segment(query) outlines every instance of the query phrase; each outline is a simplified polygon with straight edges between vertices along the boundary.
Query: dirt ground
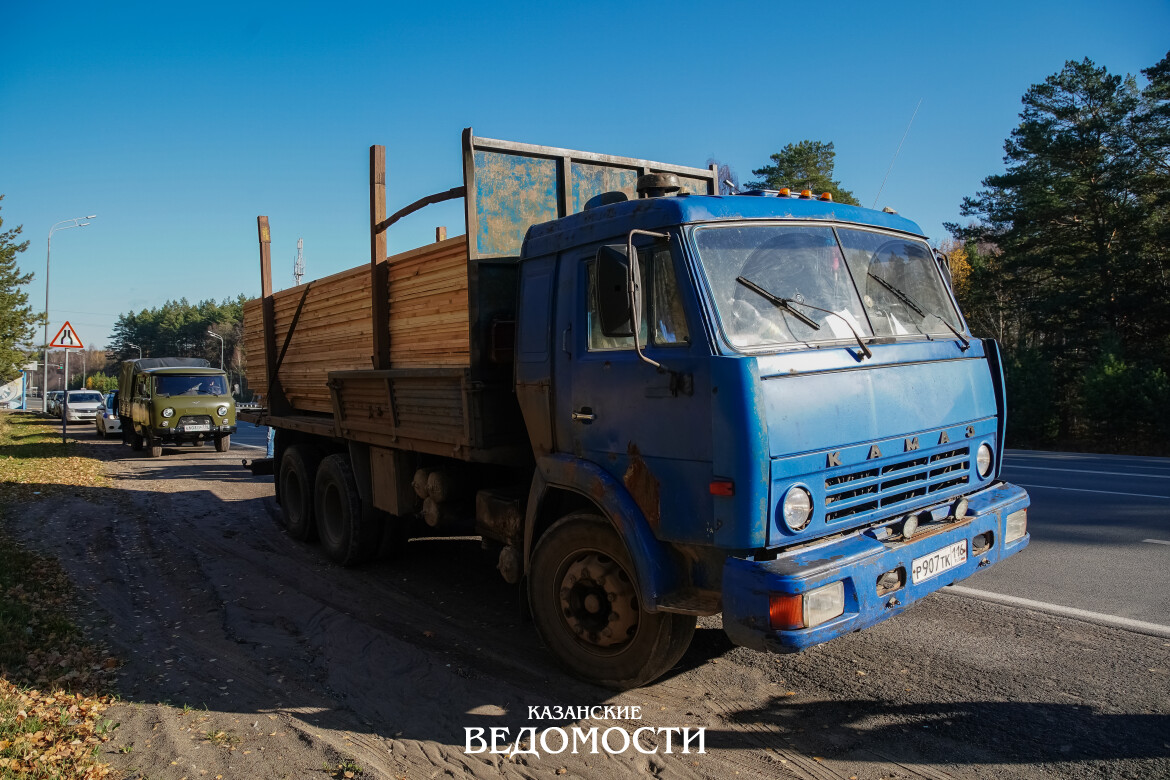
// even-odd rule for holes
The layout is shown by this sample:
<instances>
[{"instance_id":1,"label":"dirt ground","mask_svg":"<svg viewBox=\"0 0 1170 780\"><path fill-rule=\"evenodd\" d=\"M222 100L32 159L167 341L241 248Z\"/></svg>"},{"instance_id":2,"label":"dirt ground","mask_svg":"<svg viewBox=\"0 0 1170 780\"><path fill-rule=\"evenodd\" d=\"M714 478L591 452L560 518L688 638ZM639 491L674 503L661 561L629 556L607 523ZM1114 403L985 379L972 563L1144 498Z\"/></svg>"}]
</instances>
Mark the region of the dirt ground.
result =
<instances>
[{"instance_id":1,"label":"dirt ground","mask_svg":"<svg viewBox=\"0 0 1170 780\"><path fill-rule=\"evenodd\" d=\"M110 644L124 661L118 684L123 701L108 716L120 724L102 760L115 765L119 778L316 778L551 777L771 778L1170 777L1170 642L938 593L896 620L794 656L768 656L730 646L715 619L704 620L682 664L651 686L617 695L561 673L520 611L518 589L503 582L475 541L413 541L402 559L345 571L326 562L317 549L287 539L279 523L270 477L254 477L239 464L257 450L168 449L156 460L80 431L75 435L106 463L114 488L81 488L65 496L21 506L15 528L27 543L58 556L84 599L87 631ZM470 755L464 752L465 728L568 726L565 722L529 721L529 706L638 705L641 721L595 720L574 726L705 727L705 753L610 754Z\"/></svg>"}]
</instances>

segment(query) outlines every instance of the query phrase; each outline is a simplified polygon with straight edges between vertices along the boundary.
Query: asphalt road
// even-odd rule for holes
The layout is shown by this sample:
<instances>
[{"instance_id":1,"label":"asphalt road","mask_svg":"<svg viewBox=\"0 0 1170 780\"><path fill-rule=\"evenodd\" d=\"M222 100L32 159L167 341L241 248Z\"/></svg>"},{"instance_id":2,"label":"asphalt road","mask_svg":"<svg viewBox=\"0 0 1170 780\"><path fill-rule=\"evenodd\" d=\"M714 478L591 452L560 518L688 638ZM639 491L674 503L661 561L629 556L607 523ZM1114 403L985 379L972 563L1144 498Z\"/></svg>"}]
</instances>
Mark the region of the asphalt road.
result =
<instances>
[{"instance_id":1,"label":"asphalt road","mask_svg":"<svg viewBox=\"0 0 1170 780\"><path fill-rule=\"evenodd\" d=\"M232 437L232 447L243 447L254 450L266 451L267 444L268 426L257 426L251 423L243 421L238 421L236 433ZM263 452L258 453L250 452L249 457L263 457Z\"/></svg>"},{"instance_id":2,"label":"asphalt road","mask_svg":"<svg viewBox=\"0 0 1170 780\"><path fill-rule=\"evenodd\" d=\"M1028 549L961 583L968 588L1166 626L1170 632L1170 502L1170 459L1160 458L1008 450L1004 463L1004 479L1027 488L1032 499L1028 523L1032 539Z\"/></svg>"}]
</instances>

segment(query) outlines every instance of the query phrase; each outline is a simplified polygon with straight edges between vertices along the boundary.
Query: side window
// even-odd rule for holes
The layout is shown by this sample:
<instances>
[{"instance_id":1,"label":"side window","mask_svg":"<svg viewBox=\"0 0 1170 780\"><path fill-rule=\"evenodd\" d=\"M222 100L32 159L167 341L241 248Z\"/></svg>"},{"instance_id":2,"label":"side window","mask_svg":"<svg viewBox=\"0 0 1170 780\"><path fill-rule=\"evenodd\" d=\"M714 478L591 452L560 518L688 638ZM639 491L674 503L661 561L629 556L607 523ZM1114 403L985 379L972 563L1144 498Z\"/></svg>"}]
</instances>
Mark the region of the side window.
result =
<instances>
[{"instance_id":1,"label":"side window","mask_svg":"<svg viewBox=\"0 0 1170 780\"><path fill-rule=\"evenodd\" d=\"M639 249L639 257L644 301L638 340L644 345L664 346L690 344L690 338L670 251L667 247ZM597 273L596 260L590 260L587 264L586 314L588 326L587 346L589 351L633 350L633 337L608 337L602 334L597 313ZM652 340L648 338L650 320L654 323Z\"/></svg>"},{"instance_id":2,"label":"side window","mask_svg":"<svg viewBox=\"0 0 1170 780\"><path fill-rule=\"evenodd\" d=\"M659 345L690 344L690 338L682 302L669 248L660 247L655 249L652 260L647 257L649 250L640 254L640 259L644 267L648 265L652 266L652 309L655 325L654 344Z\"/></svg>"}]
</instances>

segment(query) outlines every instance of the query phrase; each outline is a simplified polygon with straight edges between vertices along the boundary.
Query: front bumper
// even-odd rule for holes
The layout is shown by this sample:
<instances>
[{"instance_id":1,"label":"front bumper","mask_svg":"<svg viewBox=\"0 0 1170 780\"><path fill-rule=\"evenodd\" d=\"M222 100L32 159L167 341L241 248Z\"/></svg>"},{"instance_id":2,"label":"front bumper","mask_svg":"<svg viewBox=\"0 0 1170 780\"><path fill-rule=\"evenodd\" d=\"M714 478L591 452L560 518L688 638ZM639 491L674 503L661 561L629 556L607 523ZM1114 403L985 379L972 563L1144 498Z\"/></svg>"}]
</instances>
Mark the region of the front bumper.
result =
<instances>
[{"instance_id":1,"label":"front bumper","mask_svg":"<svg viewBox=\"0 0 1170 780\"><path fill-rule=\"evenodd\" d=\"M780 554L775 560L760 561L729 557L723 567L723 629L734 643L762 651L795 652L866 627L898 614L931 592L966 578L977 571L1023 549L1031 539L1029 534L1005 545L1005 522L1008 515L1029 506L1028 494L1021 488L1002 482L970 495L966 517L962 521L925 526L907 542L881 541L869 530ZM769 608L771 594L797 595L842 580L845 598L844 613L810 629L778 630L771 627ZM968 555L966 562L915 585L910 574L913 560L966 539ZM902 587L878 595L878 578L900 566L905 574ZM977 553L971 547L972 538L991 531L994 541L986 551Z\"/></svg>"},{"instance_id":2,"label":"front bumper","mask_svg":"<svg viewBox=\"0 0 1170 780\"><path fill-rule=\"evenodd\" d=\"M153 429L153 437L161 443L178 443L191 442L199 440L212 440L217 437L234 434L238 427L231 424L211 425L211 430L200 432L191 432L165 427L158 427Z\"/></svg>"},{"instance_id":3,"label":"front bumper","mask_svg":"<svg viewBox=\"0 0 1170 780\"><path fill-rule=\"evenodd\" d=\"M79 411L69 410L66 414L66 421L71 422L91 422L95 420L97 416L97 412L93 411Z\"/></svg>"}]
</instances>

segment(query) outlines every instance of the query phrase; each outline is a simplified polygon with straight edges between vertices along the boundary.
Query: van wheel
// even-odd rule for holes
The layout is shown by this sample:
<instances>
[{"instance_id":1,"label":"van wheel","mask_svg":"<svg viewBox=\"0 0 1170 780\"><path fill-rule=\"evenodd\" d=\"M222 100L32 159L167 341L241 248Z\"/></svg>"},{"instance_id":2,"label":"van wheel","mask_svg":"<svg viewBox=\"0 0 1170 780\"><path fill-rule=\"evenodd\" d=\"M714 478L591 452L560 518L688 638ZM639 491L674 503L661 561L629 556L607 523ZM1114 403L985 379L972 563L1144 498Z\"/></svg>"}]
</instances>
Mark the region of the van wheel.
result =
<instances>
[{"instance_id":1,"label":"van wheel","mask_svg":"<svg viewBox=\"0 0 1170 780\"><path fill-rule=\"evenodd\" d=\"M283 524L289 536L299 541L311 541L315 534L313 486L320 458L315 449L306 445L292 445L286 449L280 461L278 487Z\"/></svg>"},{"instance_id":2,"label":"van wheel","mask_svg":"<svg viewBox=\"0 0 1170 780\"><path fill-rule=\"evenodd\" d=\"M317 531L323 550L335 562L344 566L352 566L364 562L377 553L381 539L383 520L375 510L365 511L354 479L348 456L334 453L321 461L314 485L314 502Z\"/></svg>"},{"instance_id":3,"label":"van wheel","mask_svg":"<svg viewBox=\"0 0 1170 780\"><path fill-rule=\"evenodd\" d=\"M230 434L226 434L224 435L215 437L215 448L217 452L227 452L230 448Z\"/></svg>"},{"instance_id":4,"label":"van wheel","mask_svg":"<svg viewBox=\"0 0 1170 780\"><path fill-rule=\"evenodd\" d=\"M647 684L672 668L681 658L691 642L696 626L696 617L662 612L649 613L642 608L632 562L618 533L607 520L594 514L576 513L561 519L542 535L533 552L529 584L531 614L542 639L569 673L605 687L622 690Z\"/></svg>"}]
</instances>

